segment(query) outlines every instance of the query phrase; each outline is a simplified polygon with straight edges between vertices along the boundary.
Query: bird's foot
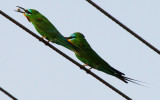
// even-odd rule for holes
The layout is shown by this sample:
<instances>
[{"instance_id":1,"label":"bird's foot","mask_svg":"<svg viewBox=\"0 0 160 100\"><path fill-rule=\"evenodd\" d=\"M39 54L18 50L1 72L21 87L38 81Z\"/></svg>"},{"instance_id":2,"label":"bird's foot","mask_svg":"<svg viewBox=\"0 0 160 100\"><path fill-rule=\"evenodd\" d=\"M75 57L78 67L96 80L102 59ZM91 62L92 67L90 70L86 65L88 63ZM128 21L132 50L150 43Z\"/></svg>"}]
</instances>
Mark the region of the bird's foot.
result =
<instances>
[{"instance_id":1,"label":"bird's foot","mask_svg":"<svg viewBox=\"0 0 160 100\"><path fill-rule=\"evenodd\" d=\"M46 37L42 37L38 40L40 41L44 41L42 40L47 38Z\"/></svg>"},{"instance_id":2,"label":"bird's foot","mask_svg":"<svg viewBox=\"0 0 160 100\"><path fill-rule=\"evenodd\" d=\"M91 66L88 70L90 71L92 68Z\"/></svg>"},{"instance_id":3,"label":"bird's foot","mask_svg":"<svg viewBox=\"0 0 160 100\"><path fill-rule=\"evenodd\" d=\"M50 40L50 42L55 43L53 40Z\"/></svg>"},{"instance_id":4,"label":"bird's foot","mask_svg":"<svg viewBox=\"0 0 160 100\"><path fill-rule=\"evenodd\" d=\"M92 68L91 66L86 72L89 74Z\"/></svg>"},{"instance_id":5,"label":"bird's foot","mask_svg":"<svg viewBox=\"0 0 160 100\"><path fill-rule=\"evenodd\" d=\"M90 67L87 71L86 69L86 73L89 74L91 71L92 67Z\"/></svg>"},{"instance_id":6,"label":"bird's foot","mask_svg":"<svg viewBox=\"0 0 160 100\"><path fill-rule=\"evenodd\" d=\"M50 40L46 40L48 41L44 44L46 45L49 45Z\"/></svg>"},{"instance_id":7,"label":"bird's foot","mask_svg":"<svg viewBox=\"0 0 160 100\"><path fill-rule=\"evenodd\" d=\"M85 67L86 66L88 66L88 64L84 64L86 65L81 65Z\"/></svg>"},{"instance_id":8,"label":"bird's foot","mask_svg":"<svg viewBox=\"0 0 160 100\"><path fill-rule=\"evenodd\" d=\"M42 39L46 39L47 38L43 36Z\"/></svg>"},{"instance_id":9,"label":"bird's foot","mask_svg":"<svg viewBox=\"0 0 160 100\"><path fill-rule=\"evenodd\" d=\"M51 42L49 41L51 40L47 40L47 43Z\"/></svg>"}]
</instances>

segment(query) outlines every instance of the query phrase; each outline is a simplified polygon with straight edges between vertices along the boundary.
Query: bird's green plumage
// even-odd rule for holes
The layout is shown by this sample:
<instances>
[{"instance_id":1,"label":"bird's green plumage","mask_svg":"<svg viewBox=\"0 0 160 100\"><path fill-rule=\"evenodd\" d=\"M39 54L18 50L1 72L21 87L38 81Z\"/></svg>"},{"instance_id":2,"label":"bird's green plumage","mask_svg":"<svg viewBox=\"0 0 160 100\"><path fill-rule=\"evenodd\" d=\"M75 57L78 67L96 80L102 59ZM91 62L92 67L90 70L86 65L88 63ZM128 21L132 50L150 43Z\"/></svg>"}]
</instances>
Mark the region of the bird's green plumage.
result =
<instances>
[{"instance_id":1,"label":"bird's green plumage","mask_svg":"<svg viewBox=\"0 0 160 100\"><path fill-rule=\"evenodd\" d=\"M74 33L68 38L68 41L80 49L78 52L78 54L76 54L76 57L81 61L93 68L106 73L110 75L112 75L118 78L126 83L128 83L126 82L130 80L127 80L132 78L128 78L124 76L125 74L117 70L112 67L97 54L91 47L86 40L83 34L82 34L78 32Z\"/></svg>"},{"instance_id":2,"label":"bird's green plumage","mask_svg":"<svg viewBox=\"0 0 160 100\"><path fill-rule=\"evenodd\" d=\"M46 17L41 14L36 10L32 9L25 9L21 7L17 6L19 7L17 11L18 12L23 13L26 17L34 26L39 33L40 34L48 40L59 45L61 45L75 52L77 58L83 62L91 67L106 73L114 76L127 83L127 81L129 81L137 84L138 83L134 82L136 80L126 77L125 77L123 73L117 70L112 67L97 54L91 47L88 43L83 35L84 34L78 33L79 32L73 34L68 38L63 37L60 33L55 27ZM21 9L23 10L25 11L21 11Z\"/></svg>"},{"instance_id":3,"label":"bird's green plumage","mask_svg":"<svg viewBox=\"0 0 160 100\"><path fill-rule=\"evenodd\" d=\"M66 38L60 34L60 33L50 21L44 16L36 10L32 9L27 9L27 12L24 13L24 14L27 18L34 26L39 33L48 40L59 45L61 45L75 52L79 51L78 50L78 48L73 45L72 44L68 42ZM27 13L28 11L30 13Z\"/></svg>"}]
</instances>

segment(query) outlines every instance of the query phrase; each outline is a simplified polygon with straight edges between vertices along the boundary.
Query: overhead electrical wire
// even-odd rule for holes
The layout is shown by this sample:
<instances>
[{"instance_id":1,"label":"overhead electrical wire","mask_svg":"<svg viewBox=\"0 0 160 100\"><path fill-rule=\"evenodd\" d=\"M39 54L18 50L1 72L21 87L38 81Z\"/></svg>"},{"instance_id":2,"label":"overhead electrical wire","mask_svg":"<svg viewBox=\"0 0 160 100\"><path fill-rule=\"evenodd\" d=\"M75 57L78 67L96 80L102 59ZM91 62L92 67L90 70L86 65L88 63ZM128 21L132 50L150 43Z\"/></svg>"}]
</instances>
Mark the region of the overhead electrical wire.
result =
<instances>
[{"instance_id":1,"label":"overhead electrical wire","mask_svg":"<svg viewBox=\"0 0 160 100\"><path fill-rule=\"evenodd\" d=\"M125 25L119 21L114 17L107 12L95 3L91 0L86 0L86 1L96 8L101 12L112 20L119 25L124 29L134 36L139 40L145 44L153 50L159 54L160 54L160 51L155 47L144 39L137 34Z\"/></svg>"},{"instance_id":2,"label":"overhead electrical wire","mask_svg":"<svg viewBox=\"0 0 160 100\"><path fill-rule=\"evenodd\" d=\"M18 99L5 90L4 89L0 87L0 91L1 91L9 97L14 100L18 100Z\"/></svg>"}]
</instances>

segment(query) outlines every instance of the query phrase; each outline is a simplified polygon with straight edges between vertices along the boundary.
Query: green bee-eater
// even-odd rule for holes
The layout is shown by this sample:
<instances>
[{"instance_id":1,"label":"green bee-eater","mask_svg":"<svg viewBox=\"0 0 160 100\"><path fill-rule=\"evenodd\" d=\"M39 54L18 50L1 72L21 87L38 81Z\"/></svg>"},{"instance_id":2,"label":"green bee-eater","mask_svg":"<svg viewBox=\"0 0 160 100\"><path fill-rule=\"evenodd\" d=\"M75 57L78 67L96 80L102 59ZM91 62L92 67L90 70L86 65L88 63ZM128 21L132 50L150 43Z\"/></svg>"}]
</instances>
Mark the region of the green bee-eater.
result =
<instances>
[{"instance_id":1,"label":"green bee-eater","mask_svg":"<svg viewBox=\"0 0 160 100\"><path fill-rule=\"evenodd\" d=\"M78 54L76 54L76 57L86 65L83 66L90 66L90 67L106 73L110 75L112 75L116 77L126 83L128 83L128 81L129 81L137 84L139 84L134 81L138 81L124 76L125 74L117 70L112 67L97 54L91 47L86 40L83 34L82 34L78 32L75 32L77 33L73 33L69 38L68 36L68 41L74 45L79 48Z\"/></svg>"},{"instance_id":2,"label":"green bee-eater","mask_svg":"<svg viewBox=\"0 0 160 100\"><path fill-rule=\"evenodd\" d=\"M44 16L36 10L32 9L25 9L21 7L17 6L18 8L19 9L15 11L20 12L24 14L24 15L28 20L30 22L34 25L35 29L39 32L39 34L43 36L42 38L45 38L50 41L59 45L61 45L75 52L79 51L78 50L78 48L73 45L72 44L68 42L66 38L60 34L60 33L50 21Z\"/></svg>"}]
</instances>

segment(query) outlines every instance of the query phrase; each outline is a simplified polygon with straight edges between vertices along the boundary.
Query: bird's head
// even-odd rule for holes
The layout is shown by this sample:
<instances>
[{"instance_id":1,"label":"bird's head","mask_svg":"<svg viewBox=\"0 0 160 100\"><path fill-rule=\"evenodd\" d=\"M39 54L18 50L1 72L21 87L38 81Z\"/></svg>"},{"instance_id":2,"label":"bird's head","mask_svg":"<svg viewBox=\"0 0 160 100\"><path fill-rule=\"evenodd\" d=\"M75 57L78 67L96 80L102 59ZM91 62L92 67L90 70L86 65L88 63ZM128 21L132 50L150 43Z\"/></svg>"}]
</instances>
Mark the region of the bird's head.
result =
<instances>
[{"instance_id":1,"label":"bird's head","mask_svg":"<svg viewBox=\"0 0 160 100\"><path fill-rule=\"evenodd\" d=\"M31 9L25 9L22 7L16 6L19 8L16 10L15 11L22 13L23 13L23 15L27 18L29 22L32 22L32 19L36 16L40 14L37 10Z\"/></svg>"},{"instance_id":2,"label":"bird's head","mask_svg":"<svg viewBox=\"0 0 160 100\"><path fill-rule=\"evenodd\" d=\"M70 37L67 37L67 40L71 43L73 43L75 41L79 41L85 39L84 35L79 32L77 32L73 33Z\"/></svg>"}]
</instances>

